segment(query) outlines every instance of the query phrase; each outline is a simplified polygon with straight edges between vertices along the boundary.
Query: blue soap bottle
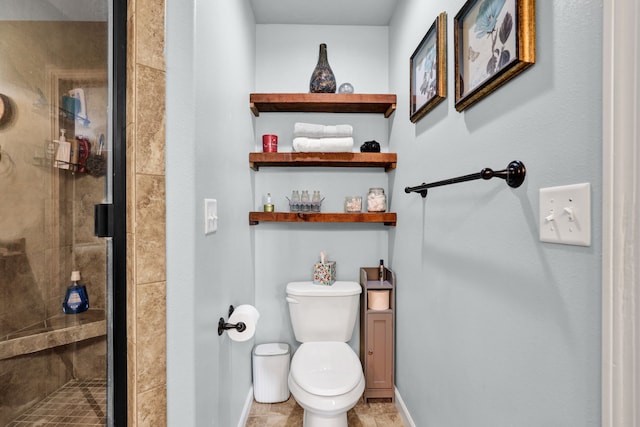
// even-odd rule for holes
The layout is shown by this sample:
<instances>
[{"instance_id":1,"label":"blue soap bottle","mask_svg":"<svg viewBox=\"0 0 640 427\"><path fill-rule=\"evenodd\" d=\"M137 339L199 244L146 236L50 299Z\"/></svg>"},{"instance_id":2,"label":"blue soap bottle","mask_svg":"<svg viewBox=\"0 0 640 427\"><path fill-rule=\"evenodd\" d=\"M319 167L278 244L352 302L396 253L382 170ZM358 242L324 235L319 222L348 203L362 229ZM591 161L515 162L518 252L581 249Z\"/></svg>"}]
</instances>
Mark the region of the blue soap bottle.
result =
<instances>
[{"instance_id":1,"label":"blue soap bottle","mask_svg":"<svg viewBox=\"0 0 640 427\"><path fill-rule=\"evenodd\" d=\"M72 283L68 288L62 305L64 314L76 314L88 310L89 306L89 301L87 292L85 286L79 283L80 277L80 271L72 271L71 278Z\"/></svg>"}]
</instances>

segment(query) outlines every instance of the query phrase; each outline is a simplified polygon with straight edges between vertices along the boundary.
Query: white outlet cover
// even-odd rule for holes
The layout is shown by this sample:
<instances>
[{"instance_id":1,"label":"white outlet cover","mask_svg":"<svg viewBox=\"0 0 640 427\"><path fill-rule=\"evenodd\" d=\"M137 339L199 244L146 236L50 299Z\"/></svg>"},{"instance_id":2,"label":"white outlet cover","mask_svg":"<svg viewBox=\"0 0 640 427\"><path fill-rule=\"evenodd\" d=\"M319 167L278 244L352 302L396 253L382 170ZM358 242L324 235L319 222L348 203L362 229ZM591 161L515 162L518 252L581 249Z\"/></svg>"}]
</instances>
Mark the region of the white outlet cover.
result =
<instances>
[{"instance_id":1,"label":"white outlet cover","mask_svg":"<svg viewBox=\"0 0 640 427\"><path fill-rule=\"evenodd\" d=\"M539 189L539 239L544 242L583 246L591 246L591 217L590 186L589 182L563 186L543 188Z\"/></svg>"},{"instance_id":2,"label":"white outlet cover","mask_svg":"<svg viewBox=\"0 0 640 427\"><path fill-rule=\"evenodd\" d=\"M204 199L204 229L205 235L211 234L217 231L218 222L217 211L217 199Z\"/></svg>"}]
</instances>

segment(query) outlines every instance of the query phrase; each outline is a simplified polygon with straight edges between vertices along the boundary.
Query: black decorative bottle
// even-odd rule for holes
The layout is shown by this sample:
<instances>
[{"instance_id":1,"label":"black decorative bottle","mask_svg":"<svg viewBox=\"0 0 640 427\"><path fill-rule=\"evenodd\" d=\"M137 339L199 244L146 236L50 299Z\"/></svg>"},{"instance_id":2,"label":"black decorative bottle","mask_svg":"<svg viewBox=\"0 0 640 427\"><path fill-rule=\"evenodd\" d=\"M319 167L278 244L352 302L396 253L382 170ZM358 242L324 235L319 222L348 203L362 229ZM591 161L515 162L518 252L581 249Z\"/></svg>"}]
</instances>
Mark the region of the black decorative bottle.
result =
<instances>
[{"instance_id":1,"label":"black decorative bottle","mask_svg":"<svg viewBox=\"0 0 640 427\"><path fill-rule=\"evenodd\" d=\"M327 59L327 48L325 43L320 44L318 62L312 74L310 82L310 93L336 93L336 82L335 77Z\"/></svg>"}]
</instances>

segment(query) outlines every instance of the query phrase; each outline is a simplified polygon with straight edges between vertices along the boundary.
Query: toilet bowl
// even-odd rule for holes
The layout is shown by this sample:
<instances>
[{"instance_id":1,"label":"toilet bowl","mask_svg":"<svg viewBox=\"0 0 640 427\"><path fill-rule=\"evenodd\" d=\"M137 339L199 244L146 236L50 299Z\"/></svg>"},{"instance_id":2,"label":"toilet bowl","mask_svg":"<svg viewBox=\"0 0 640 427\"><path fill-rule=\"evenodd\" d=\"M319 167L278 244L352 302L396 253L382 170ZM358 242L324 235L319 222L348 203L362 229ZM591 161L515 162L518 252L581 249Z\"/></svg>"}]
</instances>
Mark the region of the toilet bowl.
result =
<instances>
[{"instance_id":1,"label":"toilet bowl","mask_svg":"<svg viewBox=\"0 0 640 427\"><path fill-rule=\"evenodd\" d=\"M287 301L293 329L297 341L302 343L292 358L288 380L289 389L297 402L304 408L304 427L347 427L347 411L356 405L364 390L365 383L363 371L359 358L349 345L359 310L359 296L362 290L358 282L337 281L331 286L313 284L312 282L292 282L287 285Z\"/></svg>"},{"instance_id":2,"label":"toilet bowl","mask_svg":"<svg viewBox=\"0 0 640 427\"><path fill-rule=\"evenodd\" d=\"M293 356L288 380L289 388L295 399L305 411L304 416L304 427L347 427L347 411L355 406L363 392L365 383L360 361L355 353L347 343L339 342L309 342L301 345Z\"/></svg>"}]
</instances>

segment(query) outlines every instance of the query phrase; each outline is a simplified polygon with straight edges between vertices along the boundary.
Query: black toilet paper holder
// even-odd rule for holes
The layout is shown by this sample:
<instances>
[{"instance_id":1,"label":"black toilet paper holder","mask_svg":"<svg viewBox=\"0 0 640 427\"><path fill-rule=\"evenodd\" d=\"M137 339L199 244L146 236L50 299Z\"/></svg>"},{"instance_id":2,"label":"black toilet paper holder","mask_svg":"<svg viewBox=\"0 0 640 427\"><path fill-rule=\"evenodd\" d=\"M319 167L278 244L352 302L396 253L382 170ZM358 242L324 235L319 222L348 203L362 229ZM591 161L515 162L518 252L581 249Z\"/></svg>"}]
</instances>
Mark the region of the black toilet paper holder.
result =
<instances>
[{"instance_id":1,"label":"black toilet paper holder","mask_svg":"<svg viewBox=\"0 0 640 427\"><path fill-rule=\"evenodd\" d=\"M235 324L227 323L225 322L224 318L220 317L218 325L218 335L221 336L225 330L235 329L239 332L242 332L246 330L246 324L243 322L239 322ZM230 318L234 310L233 305L230 305L228 315Z\"/></svg>"}]
</instances>

